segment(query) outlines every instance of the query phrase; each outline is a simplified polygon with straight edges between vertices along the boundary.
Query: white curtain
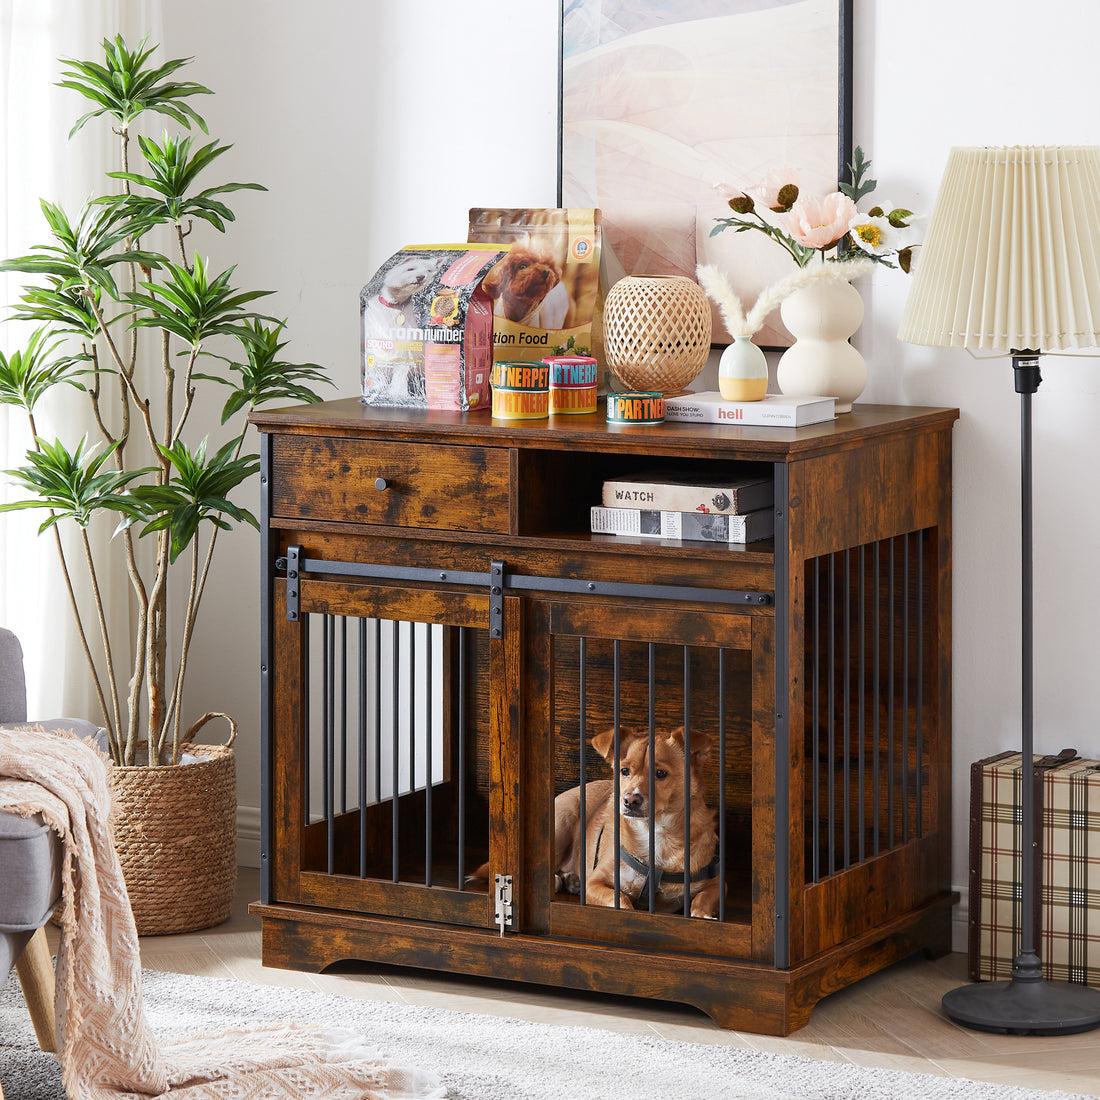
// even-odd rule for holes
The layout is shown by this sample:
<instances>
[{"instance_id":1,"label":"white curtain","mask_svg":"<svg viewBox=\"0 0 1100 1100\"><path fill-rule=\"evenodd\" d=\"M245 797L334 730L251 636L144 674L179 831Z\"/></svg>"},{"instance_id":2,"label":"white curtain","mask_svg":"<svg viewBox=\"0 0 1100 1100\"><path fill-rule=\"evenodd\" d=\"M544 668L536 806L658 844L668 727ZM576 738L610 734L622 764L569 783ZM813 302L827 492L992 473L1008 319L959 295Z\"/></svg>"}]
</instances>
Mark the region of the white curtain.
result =
<instances>
[{"instance_id":1,"label":"white curtain","mask_svg":"<svg viewBox=\"0 0 1100 1100\"><path fill-rule=\"evenodd\" d=\"M61 75L60 57L102 61L101 41L121 33L131 48L148 33L150 45L162 41L161 0L0 0L0 258L22 255L49 239L39 206L40 197L62 205L73 220L88 196L105 191L104 171L116 168L117 142L107 121L95 120L69 141L70 126L92 105L78 93L55 86ZM78 716L101 722L100 710L77 636L52 534L35 535L44 511L0 513L0 624L16 632L23 644L28 682L28 707L31 718ZM71 449L90 420L81 393L59 386L36 410L37 431L48 438L61 437ZM22 465L30 439L24 412L0 405L0 470ZM122 638L129 612L128 581L121 570L100 577L113 635ZM0 346L7 355L24 344L31 327L4 320L0 327ZM19 299L24 277L0 274L0 306L6 319L11 305ZM87 597L88 577L75 542L69 542L70 573L81 597ZM105 520L91 529L92 541L101 548L110 540L112 525ZM21 493L0 476L0 500L18 499ZM128 656L123 646L116 655L124 694ZM94 654L98 648L94 617L89 617ZM153 60L169 59L159 50Z\"/></svg>"}]
</instances>

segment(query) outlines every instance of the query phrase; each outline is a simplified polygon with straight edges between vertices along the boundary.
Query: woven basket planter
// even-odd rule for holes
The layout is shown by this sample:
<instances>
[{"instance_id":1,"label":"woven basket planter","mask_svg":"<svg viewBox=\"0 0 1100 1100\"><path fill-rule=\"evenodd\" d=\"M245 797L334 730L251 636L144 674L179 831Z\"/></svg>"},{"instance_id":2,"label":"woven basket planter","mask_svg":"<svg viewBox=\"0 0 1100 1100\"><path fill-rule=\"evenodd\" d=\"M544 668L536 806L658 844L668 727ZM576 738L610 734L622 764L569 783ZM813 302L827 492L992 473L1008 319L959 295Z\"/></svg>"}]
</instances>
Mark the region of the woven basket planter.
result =
<instances>
[{"instance_id":1,"label":"woven basket planter","mask_svg":"<svg viewBox=\"0 0 1100 1100\"><path fill-rule=\"evenodd\" d=\"M234 751L235 725L230 719L231 735L226 745L184 744L181 750L200 758L194 763L159 766L115 766L112 774L118 813L114 829L115 843L139 936L197 931L225 921L230 916L236 879L236 780ZM213 714L207 716L188 731L189 736Z\"/></svg>"},{"instance_id":2,"label":"woven basket planter","mask_svg":"<svg viewBox=\"0 0 1100 1100\"><path fill-rule=\"evenodd\" d=\"M658 391L667 396L684 390L699 374L707 363L711 342L712 325L710 304L702 288L692 280L682 276L626 276L613 285L606 298L603 315L605 361L608 369L628 390Z\"/></svg>"}]
</instances>

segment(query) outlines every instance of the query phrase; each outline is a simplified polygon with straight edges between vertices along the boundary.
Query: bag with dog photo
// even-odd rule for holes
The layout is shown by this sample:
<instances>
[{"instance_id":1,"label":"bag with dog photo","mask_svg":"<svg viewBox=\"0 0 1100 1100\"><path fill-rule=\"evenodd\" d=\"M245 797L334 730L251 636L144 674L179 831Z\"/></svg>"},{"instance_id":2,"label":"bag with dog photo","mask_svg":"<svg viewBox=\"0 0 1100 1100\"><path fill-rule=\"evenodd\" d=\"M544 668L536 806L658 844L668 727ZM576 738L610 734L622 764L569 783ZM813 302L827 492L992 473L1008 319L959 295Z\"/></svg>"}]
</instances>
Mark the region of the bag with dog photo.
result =
<instances>
[{"instance_id":1,"label":"bag with dog photo","mask_svg":"<svg viewBox=\"0 0 1100 1100\"><path fill-rule=\"evenodd\" d=\"M483 279L505 251L490 244L408 245L385 262L361 291L361 387L363 403L379 406L424 407L463 411L488 406L491 401L490 377L492 365L493 303L483 288Z\"/></svg>"},{"instance_id":2,"label":"bag with dog photo","mask_svg":"<svg viewBox=\"0 0 1100 1100\"><path fill-rule=\"evenodd\" d=\"M507 247L507 255L494 266L482 283L494 305L494 359L498 361L536 361L553 354L593 355L593 323L597 309L602 229L599 209L496 209L476 208L470 211L468 240Z\"/></svg>"}]
</instances>

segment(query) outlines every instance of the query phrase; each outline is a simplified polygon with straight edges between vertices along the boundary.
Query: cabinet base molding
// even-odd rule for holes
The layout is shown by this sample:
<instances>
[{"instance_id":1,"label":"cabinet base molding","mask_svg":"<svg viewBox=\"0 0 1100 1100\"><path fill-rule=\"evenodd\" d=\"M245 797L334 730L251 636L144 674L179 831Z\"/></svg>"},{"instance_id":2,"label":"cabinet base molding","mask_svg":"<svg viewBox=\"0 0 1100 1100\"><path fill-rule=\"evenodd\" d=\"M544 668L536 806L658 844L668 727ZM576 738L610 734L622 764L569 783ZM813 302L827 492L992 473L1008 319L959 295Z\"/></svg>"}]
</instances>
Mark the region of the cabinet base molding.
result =
<instances>
[{"instance_id":1,"label":"cabinet base molding","mask_svg":"<svg viewBox=\"0 0 1100 1100\"><path fill-rule=\"evenodd\" d=\"M749 961L662 952L648 953L633 947L605 946L518 934L501 936L490 930L463 929L277 904L253 904L249 911L263 918L262 957L265 966L317 973L339 962L354 960L518 981L610 994L680 1002L699 1008L723 1028L784 1037L806 1025L817 1001L891 964L922 951L935 958L951 950L951 910L959 895L949 894L887 925L786 970Z\"/></svg>"}]
</instances>

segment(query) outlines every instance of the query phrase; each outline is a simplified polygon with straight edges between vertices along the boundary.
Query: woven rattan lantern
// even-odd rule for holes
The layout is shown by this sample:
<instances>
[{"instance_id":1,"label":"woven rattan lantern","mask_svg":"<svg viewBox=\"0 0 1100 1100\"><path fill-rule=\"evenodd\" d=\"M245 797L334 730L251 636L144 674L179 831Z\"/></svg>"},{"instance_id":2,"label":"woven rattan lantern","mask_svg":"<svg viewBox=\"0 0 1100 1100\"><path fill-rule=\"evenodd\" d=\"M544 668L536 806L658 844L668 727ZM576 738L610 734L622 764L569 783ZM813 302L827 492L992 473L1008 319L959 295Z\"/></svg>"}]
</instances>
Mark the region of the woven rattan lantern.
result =
<instances>
[{"instance_id":1,"label":"woven rattan lantern","mask_svg":"<svg viewBox=\"0 0 1100 1100\"><path fill-rule=\"evenodd\" d=\"M624 277L612 287L606 298L603 316L605 361L612 375L628 389L660 392L667 395L683 391L699 374L707 362L711 341L711 309L705 293L697 283L683 276L635 276Z\"/></svg>"}]
</instances>

